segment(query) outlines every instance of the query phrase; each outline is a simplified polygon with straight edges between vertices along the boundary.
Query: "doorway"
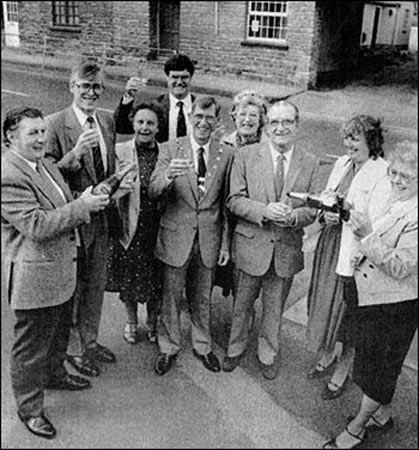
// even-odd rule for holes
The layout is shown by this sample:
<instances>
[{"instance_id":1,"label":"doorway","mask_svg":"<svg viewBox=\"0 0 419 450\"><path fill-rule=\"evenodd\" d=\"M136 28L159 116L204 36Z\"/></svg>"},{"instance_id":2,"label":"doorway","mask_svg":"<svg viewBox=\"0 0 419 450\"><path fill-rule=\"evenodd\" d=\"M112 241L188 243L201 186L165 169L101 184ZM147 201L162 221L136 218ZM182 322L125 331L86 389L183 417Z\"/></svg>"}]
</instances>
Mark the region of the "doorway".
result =
<instances>
[{"instance_id":1,"label":"doorway","mask_svg":"<svg viewBox=\"0 0 419 450\"><path fill-rule=\"evenodd\" d=\"M152 53L162 56L166 56L169 54L177 53L179 49L180 8L180 1L173 0L165 1L150 1L150 18L151 22L150 31L150 38L152 49Z\"/></svg>"}]
</instances>

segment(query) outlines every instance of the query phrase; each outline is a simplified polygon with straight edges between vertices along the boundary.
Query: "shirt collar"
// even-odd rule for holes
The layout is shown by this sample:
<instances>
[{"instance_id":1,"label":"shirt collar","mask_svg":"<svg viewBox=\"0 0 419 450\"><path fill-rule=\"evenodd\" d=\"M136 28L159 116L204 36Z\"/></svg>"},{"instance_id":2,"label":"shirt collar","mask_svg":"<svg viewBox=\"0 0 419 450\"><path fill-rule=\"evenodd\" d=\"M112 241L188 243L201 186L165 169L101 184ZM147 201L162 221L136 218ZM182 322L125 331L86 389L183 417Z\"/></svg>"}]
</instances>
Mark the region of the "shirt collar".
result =
<instances>
[{"instance_id":1,"label":"shirt collar","mask_svg":"<svg viewBox=\"0 0 419 450\"><path fill-rule=\"evenodd\" d=\"M291 149L286 152L282 153L283 156L286 163L290 163L289 162L292 156L292 154L294 150L294 145L292 145ZM270 142L269 143L269 147L273 158L276 158L279 152L274 148Z\"/></svg>"},{"instance_id":2,"label":"shirt collar","mask_svg":"<svg viewBox=\"0 0 419 450\"><path fill-rule=\"evenodd\" d=\"M82 127L85 125L86 121L89 116L87 115L79 108L73 103L72 106L74 112L79 122ZM92 115L92 116L96 123L97 125L97 120L96 113L95 111Z\"/></svg>"},{"instance_id":3,"label":"shirt collar","mask_svg":"<svg viewBox=\"0 0 419 450\"><path fill-rule=\"evenodd\" d=\"M210 142L209 140L208 143L204 145L199 145L194 139L192 135L190 137L191 146L194 153L196 153L199 148L202 147L204 148L204 152L207 156L209 152Z\"/></svg>"},{"instance_id":4,"label":"shirt collar","mask_svg":"<svg viewBox=\"0 0 419 450\"><path fill-rule=\"evenodd\" d=\"M29 160L21 155L15 151L13 150L9 150L13 153L19 158L23 160L26 164L27 163L35 172L37 168L37 163L33 161Z\"/></svg>"},{"instance_id":5,"label":"shirt collar","mask_svg":"<svg viewBox=\"0 0 419 450\"><path fill-rule=\"evenodd\" d=\"M182 101L184 105L184 110L189 111L190 111L192 103L191 94L188 94L184 99L180 100L175 97L170 93L169 94L170 107L173 107L178 105L176 104L180 101Z\"/></svg>"}]
</instances>

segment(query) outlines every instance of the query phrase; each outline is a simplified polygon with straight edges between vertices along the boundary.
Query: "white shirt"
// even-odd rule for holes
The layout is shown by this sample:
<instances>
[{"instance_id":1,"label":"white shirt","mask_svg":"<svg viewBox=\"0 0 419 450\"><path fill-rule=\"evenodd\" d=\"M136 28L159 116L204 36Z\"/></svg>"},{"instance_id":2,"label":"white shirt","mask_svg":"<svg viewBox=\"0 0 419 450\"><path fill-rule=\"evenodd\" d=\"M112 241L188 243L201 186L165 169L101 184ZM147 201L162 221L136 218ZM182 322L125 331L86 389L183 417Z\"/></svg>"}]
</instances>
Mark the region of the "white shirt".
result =
<instances>
[{"instance_id":1,"label":"white shirt","mask_svg":"<svg viewBox=\"0 0 419 450\"><path fill-rule=\"evenodd\" d=\"M210 144L210 140L207 144L203 145L198 145L200 144L196 143L191 134L190 139L191 144L193 161L194 163L195 171L198 172L198 150L201 146L202 147L204 148L204 152L203 154L206 167L208 167L209 150Z\"/></svg>"},{"instance_id":2,"label":"white shirt","mask_svg":"<svg viewBox=\"0 0 419 450\"><path fill-rule=\"evenodd\" d=\"M191 131L191 125L189 121L189 114L192 108L192 99L189 93L184 99L180 100L175 97L171 94L169 94L170 109L169 110L169 141L177 138L177 122L179 111L179 106L176 104L180 101L184 102L183 103L183 110L185 118L187 133L189 135Z\"/></svg>"},{"instance_id":3,"label":"white shirt","mask_svg":"<svg viewBox=\"0 0 419 450\"><path fill-rule=\"evenodd\" d=\"M99 143L99 147L100 147L103 164L104 165L105 175L107 172L107 151L104 139L95 112L92 116L95 123L100 136ZM73 103L72 107L75 114L78 120L83 131L90 129L90 125L87 121L88 116L82 111Z\"/></svg>"},{"instance_id":4,"label":"white shirt","mask_svg":"<svg viewBox=\"0 0 419 450\"><path fill-rule=\"evenodd\" d=\"M293 145L292 148L288 151L281 154L284 156L283 162L284 170L284 180L288 172L292 155L294 149ZM273 147L271 143L269 143L269 147L271 152L272 161L273 163L274 173L276 173L276 170L278 162L278 154L279 152Z\"/></svg>"}]
</instances>

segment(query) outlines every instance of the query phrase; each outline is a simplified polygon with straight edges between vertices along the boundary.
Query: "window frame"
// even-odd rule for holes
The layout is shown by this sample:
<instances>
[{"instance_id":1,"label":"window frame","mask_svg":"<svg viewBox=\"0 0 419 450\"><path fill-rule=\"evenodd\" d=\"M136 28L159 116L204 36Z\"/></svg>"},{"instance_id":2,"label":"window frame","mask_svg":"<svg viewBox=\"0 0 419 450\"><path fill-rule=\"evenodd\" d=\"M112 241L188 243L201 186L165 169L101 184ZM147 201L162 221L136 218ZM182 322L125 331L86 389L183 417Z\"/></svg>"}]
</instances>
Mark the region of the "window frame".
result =
<instances>
[{"instance_id":1,"label":"window frame","mask_svg":"<svg viewBox=\"0 0 419 450\"><path fill-rule=\"evenodd\" d=\"M289 2L287 1L279 2L285 4L285 12L277 13L279 12L261 11L251 10L252 3L258 4L256 3L266 3L268 2L258 2L246 1L246 17L245 38L242 45L251 46L260 46L279 47L287 49L288 47L288 43L286 37L288 26ZM259 18L268 17L280 18L285 18L287 22L286 26L278 28L280 34L282 29L284 29L285 37L283 38L258 37L250 36L251 16L259 16Z\"/></svg>"},{"instance_id":2,"label":"window frame","mask_svg":"<svg viewBox=\"0 0 419 450\"><path fill-rule=\"evenodd\" d=\"M51 4L52 25L52 29L57 30L62 30L77 31L80 29L80 25L79 2L75 1L52 1Z\"/></svg>"}]
</instances>

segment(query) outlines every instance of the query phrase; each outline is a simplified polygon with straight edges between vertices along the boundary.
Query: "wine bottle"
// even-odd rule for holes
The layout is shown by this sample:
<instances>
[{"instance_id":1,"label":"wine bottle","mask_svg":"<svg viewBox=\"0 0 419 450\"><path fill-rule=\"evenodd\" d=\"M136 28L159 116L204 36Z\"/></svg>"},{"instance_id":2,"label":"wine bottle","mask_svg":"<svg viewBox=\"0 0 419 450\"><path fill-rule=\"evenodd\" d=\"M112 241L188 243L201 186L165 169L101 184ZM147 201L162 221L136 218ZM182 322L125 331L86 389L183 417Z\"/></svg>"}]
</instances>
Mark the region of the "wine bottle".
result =
<instances>
[{"instance_id":1,"label":"wine bottle","mask_svg":"<svg viewBox=\"0 0 419 450\"><path fill-rule=\"evenodd\" d=\"M111 197L118 189L122 181L126 175L130 172L135 169L136 166L133 164L129 164L128 166L122 169L99 183L93 187L92 193L97 195L100 194L107 194Z\"/></svg>"},{"instance_id":2,"label":"wine bottle","mask_svg":"<svg viewBox=\"0 0 419 450\"><path fill-rule=\"evenodd\" d=\"M344 198L338 195L334 196L329 196L324 198L306 193L289 192L287 195L291 198L297 199L302 201L309 207L315 208L320 210L333 212L339 214L340 218L344 221L348 221L350 216L350 212L348 208L347 210L344 205Z\"/></svg>"}]
</instances>

